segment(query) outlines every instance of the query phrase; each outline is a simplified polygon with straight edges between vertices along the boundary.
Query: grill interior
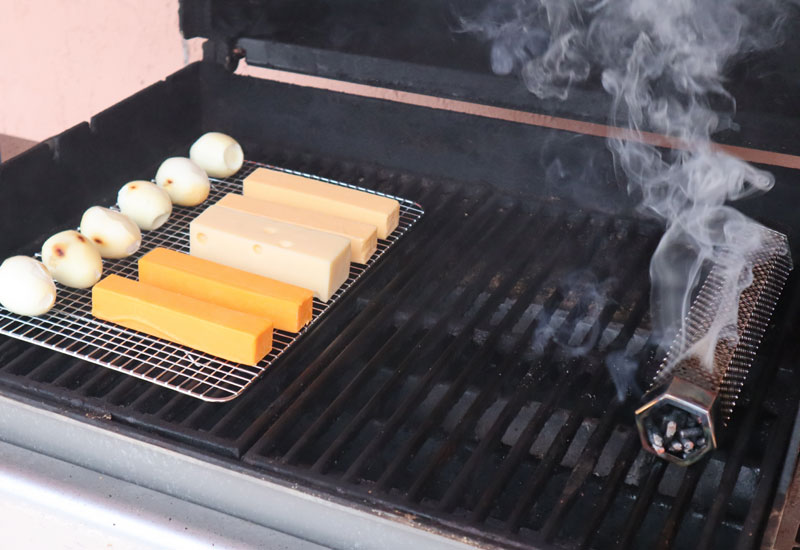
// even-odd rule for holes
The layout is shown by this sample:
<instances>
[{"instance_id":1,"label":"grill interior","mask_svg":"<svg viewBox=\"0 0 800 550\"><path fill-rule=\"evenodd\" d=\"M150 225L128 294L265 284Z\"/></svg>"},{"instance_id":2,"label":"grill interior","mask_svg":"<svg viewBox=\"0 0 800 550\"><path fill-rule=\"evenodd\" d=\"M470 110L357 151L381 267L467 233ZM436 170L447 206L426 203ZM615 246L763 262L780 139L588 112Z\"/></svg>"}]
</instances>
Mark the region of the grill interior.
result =
<instances>
[{"instance_id":1,"label":"grill interior","mask_svg":"<svg viewBox=\"0 0 800 550\"><path fill-rule=\"evenodd\" d=\"M231 403L205 403L104 368L14 340L0 339L0 392L176 449L213 458L261 476L279 478L365 507L401 513L411 522L451 535L506 547L581 548L755 548L760 544L785 458L798 452L790 443L800 387L793 367L800 340L795 323L800 305L795 275L789 279L720 449L689 469L665 463L642 451L632 419L637 398L619 402L611 374L623 381L625 364L658 364L649 332L648 262L662 228L627 213L624 195L613 195L614 183L586 187L587 182L612 172L603 142L519 125L235 77L207 64L194 65L0 167L0 247L6 254L69 223L83 208L113 196L125 181L151 176L165 156L185 154L186 146L205 130L225 131L241 139L248 158L405 197L424 205L427 214L324 316L304 341L281 357L253 387ZM745 203L746 211L797 241L795 174L776 169L779 184L765 198ZM591 174L567 168L548 180L552 154L558 159L591 157L599 163ZM64 208L39 198L70 185ZM636 383L643 389L654 373L640 368ZM18 225L18 204L26 205L27 224Z\"/></svg>"},{"instance_id":2,"label":"grill interior","mask_svg":"<svg viewBox=\"0 0 800 550\"><path fill-rule=\"evenodd\" d=\"M0 346L0 383L7 393L22 393L83 414L111 414L111 422L239 462L243 466L407 515L436 528L510 546L538 545L569 548L684 547L711 548L752 547L763 528L794 419L797 389L789 364L796 341L785 322L772 328L753 373L755 379L732 421L737 438L691 469L668 465L642 452L632 420L632 399L620 404L604 358L624 350L635 361L652 362L654 350L648 339L648 260L660 234L658 227L639 221L510 198L489 188L423 179L387 170L273 149L260 160L413 198L427 207L428 213L351 295L340 302L305 341L279 361L244 395L229 404L205 403L72 358L6 338ZM786 319L797 303L792 291L775 319Z\"/></svg>"}]
</instances>

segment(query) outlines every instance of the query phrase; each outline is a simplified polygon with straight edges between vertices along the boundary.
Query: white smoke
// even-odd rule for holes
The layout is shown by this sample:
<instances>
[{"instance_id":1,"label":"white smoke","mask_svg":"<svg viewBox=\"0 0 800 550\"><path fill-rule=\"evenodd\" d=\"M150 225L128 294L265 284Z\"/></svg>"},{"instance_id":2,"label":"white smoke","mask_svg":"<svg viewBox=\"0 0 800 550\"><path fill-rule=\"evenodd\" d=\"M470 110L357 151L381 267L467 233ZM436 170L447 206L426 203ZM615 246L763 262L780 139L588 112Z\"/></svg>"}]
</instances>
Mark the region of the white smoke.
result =
<instances>
[{"instance_id":1,"label":"white smoke","mask_svg":"<svg viewBox=\"0 0 800 550\"><path fill-rule=\"evenodd\" d=\"M685 149L666 151L635 140L608 139L616 166L625 176L629 193L639 199L642 210L662 220L667 229L652 259L650 269L652 284L651 308L655 333L665 349L675 336L684 335L684 321L696 287L712 262L728 286L722 294L735 306L719 309L729 313L715 320L701 350L695 346L691 351L710 367L716 340L735 338L736 306L740 292L750 283L748 256L761 245L759 224L726 204L752 194L768 191L774 184L773 176L717 149L709 142L715 132L734 127L735 100L725 89L724 72L738 56L776 46L788 11L787 0L502 0L490 3L479 17L464 21L465 30L479 33L491 42L492 69L500 75L518 71L529 90L541 98L567 98L573 86L602 86L611 97L610 125L630 128L635 133L648 131L668 135L685 145ZM689 351L682 346L677 357Z\"/></svg>"}]
</instances>

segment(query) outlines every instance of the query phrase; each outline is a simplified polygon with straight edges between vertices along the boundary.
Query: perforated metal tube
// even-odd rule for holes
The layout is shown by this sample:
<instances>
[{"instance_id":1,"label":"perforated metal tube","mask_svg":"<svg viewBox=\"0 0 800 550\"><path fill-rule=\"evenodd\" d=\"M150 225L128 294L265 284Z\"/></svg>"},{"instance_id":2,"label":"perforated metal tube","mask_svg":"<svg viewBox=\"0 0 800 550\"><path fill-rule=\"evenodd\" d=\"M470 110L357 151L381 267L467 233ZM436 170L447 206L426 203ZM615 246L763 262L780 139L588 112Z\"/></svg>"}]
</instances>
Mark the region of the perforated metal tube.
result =
<instances>
[{"instance_id":1,"label":"perforated metal tube","mask_svg":"<svg viewBox=\"0 0 800 550\"><path fill-rule=\"evenodd\" d=\"M691 307L686 319L684 332L675 339L668 353L660 365L642 405L636 412L637 425L644 448L672 462L685 465L691 464L716 447L720 430L726 426L735 407L741 390L792 266L786 235L762 227L761 246L746 259L746 266L741 273L729 274L717 265L712 267ZM688 350L708 335L716 320L731 313L727 308L735 308L736 334L716 338L710 365ZM739 286L730 277L746 277L752 267L752 281L736 299Z\"/></svg>"}]
</instances>

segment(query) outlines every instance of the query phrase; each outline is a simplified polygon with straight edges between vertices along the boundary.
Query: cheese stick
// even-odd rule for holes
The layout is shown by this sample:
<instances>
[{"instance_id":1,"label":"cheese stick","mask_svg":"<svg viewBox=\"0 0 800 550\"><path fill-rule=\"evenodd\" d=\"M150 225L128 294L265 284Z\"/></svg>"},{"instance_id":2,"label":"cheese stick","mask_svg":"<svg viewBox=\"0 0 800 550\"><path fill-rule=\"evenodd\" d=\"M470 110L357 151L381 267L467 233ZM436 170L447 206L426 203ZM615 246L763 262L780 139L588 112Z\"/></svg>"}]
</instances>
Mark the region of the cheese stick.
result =
<instances>
[{"instance_id":1,"label":"cheese stick","mask_svg":"<svg viewBox=\"0 0 800 550\"><path fill-rule=\"evenodd\" d=\"M271 349L273 326L268 319L237 311L115 275L111 275L94 285L92 292L92 314L96 317L231 361L255 366Z\"/></svg>"},{"instance_id":2,"label":"cheese stick","mask_svg":"<svg viewBox=\"0 0 800 550\"><path fill-rule=\"evenodd\" d=\"M398 201L377 195L356 190L345 187L270 169L258 168L243 180L243 194L248 197L257 198L346 218L376 226L378 239L386 239L399 224L399 205Z\"/></svg>"},{"instance_id":3,"label":"cheese stick","mask_svg":"<svg viewBox=\"0 0 800 550\"><path fill-rule=\"evenodd\" d=\"M346 238L214 205L192 221L190 225L190 251L194 256L305 288L310 289L320 300L327 301L349 277L350 243Z\"/></svg>"},{"instance_id":4,"label":"cheese stick","mask_svg":"<svg viewBox=\"0 0 800 550\"><path fill-rule=\"evenodd\" d=\"M215 204L220 206L270 218L308 228L335 234L347 238L351 244L351 262L365 264L377 249L377 234L375 226L357 221L323 213L258 199L237 194L229 193Z\"/></svg>"},{"instance_id":5,"label":"cheese stick","mask_svg":"<svg viewBox=\"0 0 800 550\"><path fill-rule=\"evenodd\" d=\"M312 291L207 260L163 248L156 248L138 260L138 269L140 282L196 298L238 311L248 313L272 320L276 329L297 332L312 319Z\"/></svg>"}]
</instances>

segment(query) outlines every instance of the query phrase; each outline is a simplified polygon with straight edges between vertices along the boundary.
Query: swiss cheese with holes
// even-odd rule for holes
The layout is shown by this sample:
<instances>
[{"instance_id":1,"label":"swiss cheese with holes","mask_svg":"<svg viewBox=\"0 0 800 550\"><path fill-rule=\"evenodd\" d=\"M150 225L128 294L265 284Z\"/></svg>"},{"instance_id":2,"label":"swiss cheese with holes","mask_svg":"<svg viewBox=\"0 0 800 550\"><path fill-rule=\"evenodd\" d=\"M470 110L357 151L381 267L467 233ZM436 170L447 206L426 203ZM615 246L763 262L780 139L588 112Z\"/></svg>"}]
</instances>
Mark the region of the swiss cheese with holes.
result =
<instances>
[{"instance_id":1,"label":"swiss cheese with holes","mask_svg":"<svg viewBox=\"0 0 800 550\"><path fill-rule=\"evenodd\" d=\"M311 290L320 300L327 301L348 278L351 246L349 240L343 237L219 206L212 206L190 223L190 247L191 255Z\"/></svg>"},{"instance_id":2,"label":"swiss cheese with holes","mask_svg":"<svg viewBox=\"0 0 800 550\"><path fill-rule=\"evenodd\" d=\"M377 248L376 226L341 217L282 204L229 193L219 201L217 205L257 215L265 216L276 220L339 235L349 239L351 243L351 260L357 263L366 264Z\"/></svg>"}]
</instances>

